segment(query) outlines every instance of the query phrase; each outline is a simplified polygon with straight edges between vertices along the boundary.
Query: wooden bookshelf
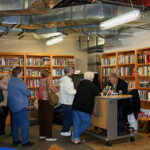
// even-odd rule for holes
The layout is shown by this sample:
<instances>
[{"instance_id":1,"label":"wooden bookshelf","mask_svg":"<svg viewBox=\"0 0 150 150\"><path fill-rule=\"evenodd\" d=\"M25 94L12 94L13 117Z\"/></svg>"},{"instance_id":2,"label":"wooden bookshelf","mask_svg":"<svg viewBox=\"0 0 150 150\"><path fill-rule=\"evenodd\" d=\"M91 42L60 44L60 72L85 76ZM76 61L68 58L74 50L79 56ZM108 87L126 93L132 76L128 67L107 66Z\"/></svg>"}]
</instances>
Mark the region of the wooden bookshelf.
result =
<instances>
[{"instance_id":1,"label":"wooden bookshelf","mask_svg":"<svg viewBox=\"0 0 150 150\"><path fill-rule=\"evenodd\" d=\"M65 66L69 65L73 67L75 71L75 57L72 55L52 55L48 53L10 53L0 52L0 79L2 79L4 75L9 73L9 70L12 66L13 68L18 66L23 68L24 73L23 78L24 80L31 92L31 96L30 99L32 104L33 99L34 100L37 99L38 95L39 83L40 77L41 79L41 74L42 70L49 70L51 73L51 79L54 80L59 80L59 78L61 78L63 74L63 71L61 74L57 75L53 75L53 70L57 69L59 70L63 70ZM56 86L59 87L59 83L57 83ZM29 103L29 105L32 105L30 102ZM57 60L57 64L56 62L55 60Z\"/></svg>"},{"instance_id":2,"label":"wooden bookshelf","mask_svg":"<svg viewBox=\"0 0 150 150\"><path fill-rule=\"evenodd\" d=\"M123 79L127 81L129 91L133 89L138 89L141 101L141 104L142 108L149 109L150 109L150 94L148 98L148 93L150 93L150 47L146 48L133 50L123 51L118 51L110 53L103 53L101 56L101 79L102 87L104 88L108 79L110 72L115 72L118 76L118 77ZM114 58L115 60L116 58L116 64L111 63L111 62L115 62Z\"/></svg>"},{"instance_id":3,"label":"wooden bookshelf","mask_svg":"<svg viewBox=\"0 0 150 150\"><path fill-rule=\"evenodd\" d=\"M75 71L75 56L71 55L53 55L52 58L52 70L53 84L59 88L59 79L63 76L64 72L64 67L67 66L71 66Z\"/></svg>"}]
</instances>

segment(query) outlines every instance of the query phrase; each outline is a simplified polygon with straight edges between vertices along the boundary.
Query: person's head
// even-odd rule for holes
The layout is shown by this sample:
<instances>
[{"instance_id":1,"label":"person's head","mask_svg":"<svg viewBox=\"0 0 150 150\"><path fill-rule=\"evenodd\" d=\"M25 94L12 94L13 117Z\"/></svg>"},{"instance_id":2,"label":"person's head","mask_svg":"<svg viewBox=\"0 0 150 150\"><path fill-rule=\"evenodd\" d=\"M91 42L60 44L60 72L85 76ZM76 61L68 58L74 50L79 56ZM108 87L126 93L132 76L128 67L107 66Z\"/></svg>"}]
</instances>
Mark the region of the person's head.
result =
<instances>
[{"instance_id":1,"label":"person's head","mask_svg":"<svg viewBox=\"0 0 150 150\"><path fill-rule=\"evenodd\" d=\"M17 67L13 69L12 72L12 76L15 77L22 78L23 75L23 71L21 67Z\"/></svg>"},{"instance_id":2,"label":"person's head","mask_svg":"<svg viewBox=\"0 0 150 150\"><path fill-rule=\"evenodd\" d=\"M94 73L89 71L87 72L85 72L84 75L84 79L86 79L92 81L93 81L94 77Z\"/></svg>"},{"instance_id":3,"label":"person's head","mask_svg":"<svg viewBox=\"0 0 150 150\"><path fill-rule=\"evenodd\" d=\"M118 80L118 78L116 74L115 73L111 73L109 76L109 80L112 85L117 84Z\"/></svg>"},{"instance_id":4,"label":"person's head","mask_svg":"<svg viewBox=\"0 0 150 150\"><path fill-rule=\"evenodd\" d=\"M48 78L48 77L50 73L50 71L48 70L43 70L41 73L42 78Z\"/></svg>"},{"instance_id":5,"label":"person's head","mask_svg":"<svg viewBox=\"0 0 150 150\"><path fill-rule=\"evenodd\" d=\"M74 71L72 67L68 66L67 65L64 69L64 73L68 76L71 76L72 75Z\"/></svg>"}]
</instances>

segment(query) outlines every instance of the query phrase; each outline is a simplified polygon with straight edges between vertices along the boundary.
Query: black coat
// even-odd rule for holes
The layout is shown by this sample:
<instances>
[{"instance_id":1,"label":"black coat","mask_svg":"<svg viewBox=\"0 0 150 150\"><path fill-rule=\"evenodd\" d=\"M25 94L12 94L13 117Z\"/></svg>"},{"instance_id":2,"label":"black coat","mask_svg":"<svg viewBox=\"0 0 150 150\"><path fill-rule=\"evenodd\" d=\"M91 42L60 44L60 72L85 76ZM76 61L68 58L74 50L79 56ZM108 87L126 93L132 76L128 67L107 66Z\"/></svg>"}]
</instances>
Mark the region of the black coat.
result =
<instances>
[{"instance_id":1,"label":"black coat","mask_svg":"<svg viewBox=\"0 0 150 150\"><path fill-rule=\"evenodd\" d=\"M73 110L77 110L87 113L91 114L93 113L94 101L94 97L98 95L99 93L99 92L94 83L93 83L89 80L82 80L78 86L76 95L75 96L72 107Z\"/></svg>"}]
</instances>

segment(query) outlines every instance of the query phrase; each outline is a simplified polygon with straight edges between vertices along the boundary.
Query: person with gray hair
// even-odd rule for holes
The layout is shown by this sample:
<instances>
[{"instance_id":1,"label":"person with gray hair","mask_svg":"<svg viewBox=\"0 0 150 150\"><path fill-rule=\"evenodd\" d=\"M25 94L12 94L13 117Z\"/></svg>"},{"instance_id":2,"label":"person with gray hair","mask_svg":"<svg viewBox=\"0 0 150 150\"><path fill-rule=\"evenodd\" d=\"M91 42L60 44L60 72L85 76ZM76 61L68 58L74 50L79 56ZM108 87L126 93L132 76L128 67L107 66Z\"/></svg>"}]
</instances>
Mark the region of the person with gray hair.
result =
<instances>
[{"instance_id":1,"label":"person with gray hair","mask_svg":"<svg viewBox=\"0 0 150 150\"><path fill-rule=\"evenodd\" d=\"M79 138L82 133L90 126L91 122L91 115L93 111L94 105L94 97L98 95L99 93L99 91L94 83L92 82L94 78L94 73L89 71L84 73L84 79L81 81L80 82L77 89L77 94L76 92L72 107L73 111L73 135L72 142L75 144L83 143L84 141Z\"/></svg>"},{"instance_id":2,"label":"person with gray hair","mask_svg":"<svg viewBox=\"0 0 150 150\"><path fill-rule=\"evenodd\" d=\"M63 125L61 131L61 136L70 136L71 134L71 133L70 129L73 122L72 111L72 105L75 93L76 93L72 79L69 77L73 74L73 70L74 71L72 67L68 66L67 65L64 69L64 71L65 75L59 80L60 82L59 97L59 101L62 105L63 113Z\"/></svg>"}]
</instances>

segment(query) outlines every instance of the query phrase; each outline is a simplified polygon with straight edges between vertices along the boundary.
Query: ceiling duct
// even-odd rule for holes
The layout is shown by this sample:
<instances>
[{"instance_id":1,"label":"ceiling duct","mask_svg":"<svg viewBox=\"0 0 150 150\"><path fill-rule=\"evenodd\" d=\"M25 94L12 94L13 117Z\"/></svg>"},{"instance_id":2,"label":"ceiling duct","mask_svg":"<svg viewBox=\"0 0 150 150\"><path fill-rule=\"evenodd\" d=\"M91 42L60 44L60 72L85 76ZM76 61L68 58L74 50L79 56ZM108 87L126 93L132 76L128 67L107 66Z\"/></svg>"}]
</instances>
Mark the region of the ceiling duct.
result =
<instances>
[{"instance_id":1,"label":"ceiling duct","mask_svg":"<svg viewBox=\"0 0 150 150\"><path fill-rule=\"evenodd\" d=\"M118 38L108 38L104 39L102 38L98 35L90 35L86 36L80 36L78 39L78 49L82 51L95 52L95 51L98 52L102 52L104 48L106 48L116 46L120 46L122 45L122 41Z\"/></svg>"},{"instance_id":2,"label":"ceiling duct","mask_svg":"<svg viewBox=\"0 0 150 150\"><path fill-rule=\"evenodd\" d=\"M0 0L0 11L6 11L19 10L26 9L31 6L34 2L36 0Z\"/></svg>"}]
</instances>

